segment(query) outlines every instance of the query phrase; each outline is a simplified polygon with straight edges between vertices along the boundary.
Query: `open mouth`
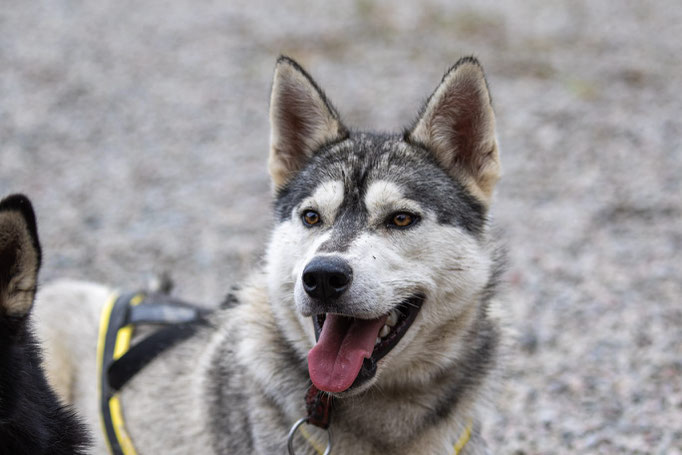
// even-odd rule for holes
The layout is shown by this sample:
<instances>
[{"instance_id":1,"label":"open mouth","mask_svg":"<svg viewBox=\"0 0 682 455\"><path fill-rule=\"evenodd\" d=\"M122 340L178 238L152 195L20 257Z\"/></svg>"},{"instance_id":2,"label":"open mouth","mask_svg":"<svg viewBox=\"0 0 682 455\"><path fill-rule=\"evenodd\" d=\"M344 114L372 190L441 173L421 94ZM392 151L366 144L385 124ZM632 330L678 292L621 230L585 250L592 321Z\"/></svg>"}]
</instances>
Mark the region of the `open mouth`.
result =
<instances>
[{"instance_id":1,"label":"open mouth","mask_svg":"<svg viewBox=\"0 0 682 455\"><path fill-rule=\"evenodd\" d=\"M387 314L375 319L359 319L344 315L332 313L320 314L312 317L317 343L308 354L309 377L318 389L329 392L338 393L357 387L376 375L377 362L393 349L411 326L422 306L424 300L424 296L415 296L403 302Z\"/></svg>"}]
</instances>

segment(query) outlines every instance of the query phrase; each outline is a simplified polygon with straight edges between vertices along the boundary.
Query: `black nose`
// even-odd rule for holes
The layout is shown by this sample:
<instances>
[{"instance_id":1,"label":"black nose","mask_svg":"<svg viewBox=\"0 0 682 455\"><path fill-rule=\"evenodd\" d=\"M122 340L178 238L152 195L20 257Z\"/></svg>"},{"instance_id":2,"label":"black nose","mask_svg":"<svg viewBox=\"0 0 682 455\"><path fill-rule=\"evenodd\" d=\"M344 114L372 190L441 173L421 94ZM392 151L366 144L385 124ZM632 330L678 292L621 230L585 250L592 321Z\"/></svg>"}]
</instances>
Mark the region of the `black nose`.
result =
<instances>
[{"instance_id":1,"label":"black nose","mask_svg":"<svg viewBox=\"0 0 682 455\"><path fill-rule=\"evenodd\" d=\"M303 272L302 277L303 286L306 292L310 297L321 300L326 301L335 299L341 296L348 288L352 280L352 269L348 263L343 259L338 257L319 256L314 258L308 263Z\"/></svg>"}]
</instances>

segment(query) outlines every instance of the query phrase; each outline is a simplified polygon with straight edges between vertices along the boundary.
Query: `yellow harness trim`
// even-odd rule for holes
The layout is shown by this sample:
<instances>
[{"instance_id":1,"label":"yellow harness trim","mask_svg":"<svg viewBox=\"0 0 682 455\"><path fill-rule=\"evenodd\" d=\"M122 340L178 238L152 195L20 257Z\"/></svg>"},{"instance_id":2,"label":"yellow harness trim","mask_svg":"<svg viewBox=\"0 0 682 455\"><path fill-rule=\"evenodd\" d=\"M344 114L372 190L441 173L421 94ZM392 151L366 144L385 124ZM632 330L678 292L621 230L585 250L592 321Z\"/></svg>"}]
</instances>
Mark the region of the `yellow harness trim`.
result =
<instances>
[{"instance_id":1,"label":"yellow harness trim","mask_svg":"<svg viewBox=\"0 0 682 455\"><path fill-rule=\"evenodd\" d=\"M126 430L118 394L116 394L109 399L109 410L114 429L114 433L124 455L137 455L128 432ZM119 294L113 293L104 306L101 315L98 337L97 354L98 388L100 388L103 371L104 351L106 334L109 326L111 313ZM114 348L113 358L118 359L128 351L132 337L133 331L132 325L128 325L119 329L117 333ZM109 451L112 452L111 447L101 414L100 417L100 422L102 426ZM144 296L140 295L136 295L129 303L134 306L143 301ZM98 390L101 399L101 389Z\"/></svg>"},{"instance_id":2,"label":"yellow harness trim","mask_svg":"<svg viewBox=\"0 0 682 455\"><path fill-rule=\"evenodd\" d=\"M109 404L115 433L122 451L126 455L137 455L129 435L126 431L118 395L115 395L109 399Z\"/></svg>"},{"instance_id":3,"label":"yellow harness trim","mask_svg":"<svg viewBox=\"0 0 682 455\"><path fill-rule=\"evenodd\" d=\"M133 331L133 327L130 323L118 330L117 335L115 346L114 348L113 359L116 360L123 356L127 352L129 348L132 337ZM144 295L137 295L130 300L130 306L136 306L140 304L144 299Z\"/></svg>"},{"instance_id":4,"label":"yellow harness trim","mask_svg":"<svg viewBox=\"0 0 682 455\"><path fill-rule=\"evenodd\" d=\"M469 441L471 436L473 423L470 419L463 432L460 436L456 442L454 446L454 455L459 455L462 450Z\"/></svg>"},{"instance_id":5,"label":"yellow harness trim","mask_svg":"<svg viewBox=\"0 0 682 455\"><path fill-rule=\"evenodd\" d=\"M104 306L100 318L100 322L98 335L97 354L98 394L101 401L101 375L103 374L102 367L103 363L104 349L106 334L109 323L111 312L118 296L118 295L114 293L110 297ZM111 448L109 444L109 440L106 436L106 430L103 418L100 412L100 424L105 435L105 439L109 452L111 452Z\"/></svg>"},{"instance_id":6,"label":"yellow harness trim","mask_svg":"<svg viewBox=\"0 0 682 455\"><path fill-rule=\"evenodd\" d=\"M316 451L318 455L323 455L325 450L325 448L312 439L313 438L311 434L307 432L303 426L302 425L299 429L299 430L310 446Z\"/></svg>"}]
</instances>

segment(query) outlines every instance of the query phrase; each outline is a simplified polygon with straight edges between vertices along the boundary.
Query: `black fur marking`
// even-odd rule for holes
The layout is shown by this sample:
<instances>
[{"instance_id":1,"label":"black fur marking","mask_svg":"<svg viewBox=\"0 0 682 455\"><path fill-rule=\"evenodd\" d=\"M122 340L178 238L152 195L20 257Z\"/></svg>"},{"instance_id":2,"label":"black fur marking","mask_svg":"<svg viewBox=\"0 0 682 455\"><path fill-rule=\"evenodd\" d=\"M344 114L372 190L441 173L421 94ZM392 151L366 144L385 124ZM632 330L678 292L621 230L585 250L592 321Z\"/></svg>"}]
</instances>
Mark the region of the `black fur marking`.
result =
<instances>
[{"instance_id":1,"label":"black fur marking","mask_svg":"<svg viewBox=\"0 0 682 455\"><path fill-rule=\"evenodd\" d=\"M431 166L423 164L424 168L412 174L405 176L406 183L404 185L409 189L406 196L420 202L425 206L431 208L436 211L439 223L443 224L458 225L474 235L481 233L486 222L486 210L482 203L467 191L464 185L448 176L442 168L436 161L432 154L425 149L422 149L425 161L429 161Z\"/></svg>"},{"instance_id":2,"label":"black fur marking","mask_svg":"<svg viewBox=\"0 0 682 455\"><path fill-rule=\"evenodd\" d=\"M503 277L507 269L507 250L501 244L496 245L492 255L493 263L493 269L491 274L481 296L484 310L487 311L489 305L489 301L495 296L498 295L498 289L503 281Z\"/></svg>"},{"instance_id":3,"label":"black fur marking","mask_svg":"<svg viewBox=\"0 0 682 455\"><path fill-rule=\"evenodd\" d=\"M84 427L71 409L62 405L47 382L42 366L41 352L30 326L30 314L22 317L9 317L5 311L6 302L0 294L0 454L31 455L48 454L59 455L84 454L89 444L89 438ZM0 211L18 211L24 219L39 261L40 248L34 214L30 201L23 195L14 195L0 201ZM16 269L14 262L18 256L16 252L4 254L0 257L0 288L6 287Z\"/></svg>"},{"instance_id":4,"label":"black fur marking","mask_svg":"<svg viewBox=\"0 0 682 455\"><path fill-rule=\"evenodd\" d=\"M223 309L231 308L240 304L241 303L237 295L241 288L237 285L233 285L228 293L220 304L220 308Z\"/></svg>"},{"instance_id":5,"label":"black fur marking","mask_svg":"<svg viewBox=\"0 0 682 455\"><path fill-rule=\"evenodd\" d=\"M486 221L486 209L461 183L453 179L438 163L432 153L424 148L406 144L401 137L367 133L352 133L347 141L326 147L315 154L301 171L278 191L275 201L275 213L280 222L289 219L293 209L304 199L310 196L320 183L330 180L340 180L344 182L344 201L336 218L351 230L333 234L333 238L323 246L324 251L342 251L364 226L358 224L366 219L364 206L360 203L368 186L376 180L393 181L405 191L407 197L436 212L439 223L457 225L476 235L482 231Z\"/></svg>"},{"instance_id":6,"label":"black fur marking","mask_svg":"<svg viewBox=\"0 0 682 455\"><path fill-rule=\"evenodd\" d=\"M463 360L457 364L455 373L450 372L447 377L448 383L440 400L433 411L427 418L425 422L426 425L433 425L448 417L457 407L461 398L466 396L472 390L480 386L488 374L495 366L500 338L499 332L493 323L482 315L470 334L470 339L467 345L469 349Z\"/></svg>"}]
</instances>

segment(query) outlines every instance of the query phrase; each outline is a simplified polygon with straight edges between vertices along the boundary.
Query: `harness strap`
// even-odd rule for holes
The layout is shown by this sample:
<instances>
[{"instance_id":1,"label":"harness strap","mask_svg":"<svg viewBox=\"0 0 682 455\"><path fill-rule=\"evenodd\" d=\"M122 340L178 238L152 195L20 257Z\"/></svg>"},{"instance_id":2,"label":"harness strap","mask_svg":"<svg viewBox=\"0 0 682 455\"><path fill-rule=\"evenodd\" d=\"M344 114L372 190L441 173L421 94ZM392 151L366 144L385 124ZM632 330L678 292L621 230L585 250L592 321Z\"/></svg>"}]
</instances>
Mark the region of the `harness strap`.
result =
<instances>
[{"instance_id":1,"label":"harness strap","mask_svg":"<svg viewBox=\"0 0 682 455\"><path fill-rule=\"evenodd\" d=\"M197 307L171 297L156 294L144 295L144 300L139 304L129 306L127 317L127 322L135 325L140 324L175 324L192 323L203 318L207 312Z\"/></svg>"},{"instance_id":2,"label":"harness strap","mask_svg":"<svg viewBox=\"0 0 682 455\"><path fill-rule=\"evenodd\" d=\"M168 348L195 333L201 323L205 322L204 316L207 312L175 299L161 295L147 295L139 293L131 293L111 297L103 309L100 321L97 355L99 382L101 416L103 428L112 455L137 455L134 447L125 427L118 392L128 381L146 365ZM135 325L144 323L168 325L137 342L131 349L130 345Z\"/></svg>"},{"instance_id":3,"label":"harness strap","mask_svg":"<svg viewBox=\"0 0 682 455\"><path fill-rule=\"evenodd\" d=\"M137 455L123 423L118 396L110 389L107 371L112 362L126 351L129 345L131 329L127 331L118 331L124 325L128 303L137 296L128 294L123 296L113 295L104 307L100 320L97 354L97 368L99 380L100 404L100 413L102 426L112 455Z\"/></svg>"}]
</instances>

